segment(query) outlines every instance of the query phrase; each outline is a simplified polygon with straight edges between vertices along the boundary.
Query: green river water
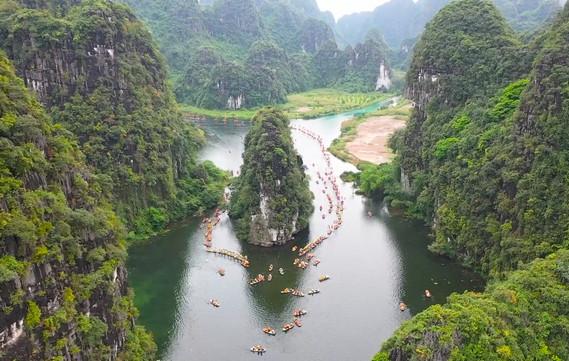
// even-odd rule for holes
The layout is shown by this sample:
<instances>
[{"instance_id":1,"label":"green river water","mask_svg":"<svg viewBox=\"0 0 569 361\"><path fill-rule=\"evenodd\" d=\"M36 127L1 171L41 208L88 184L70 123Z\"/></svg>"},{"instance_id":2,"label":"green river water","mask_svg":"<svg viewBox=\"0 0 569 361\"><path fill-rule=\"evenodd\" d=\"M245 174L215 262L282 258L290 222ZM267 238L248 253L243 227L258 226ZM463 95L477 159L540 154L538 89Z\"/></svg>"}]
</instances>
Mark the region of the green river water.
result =
<instances>
[{"instance_id":1,"label":"green river water","mask_svg":"<svg viewBox=\"0 0 569 361\"><path fill-rule=\"evenodd\" d=\"M135 301L140 311L139 323L147 327L154 335L159 347L161 360L179 361L188 360L202 361L247 360L260 357L249 352L251 345L263 344L269 351L262 357L266 360L345 361L369 361L382 344L402 322L434 303L443 303L452 292L482 289L483 283L479 277L449 260L435 256L427 250L429 230L422 225L390 215L386 208L356 194L351 184L339 182L345 201L344 225L338 232L314 252L323 263L303 271L292 266L294 256L290 250L293 244L302 245L327 229L317 209L326 202L315 181L315 169L324 163L318 146L312 139L294 132L295 144L306 164L316 163L316 167L308 169L315 196L316 210L311 220L310 229L289 245L269 250L242 244L236 238L229 220L225 215L214 231L214 246L246 253L253 265L247 270L235 262L204 252L203 233L199 228L199 219L174 225L170 231L130 250L128 264L129 280L136 293ZM237 171L241 164L244 137L248 129L248 123L210 120L199 123L208 135L208 142L201 154L201 158L212 160L222 168ZM296 120L292 122L319 133L327 144L339 136L341 122L352 116L355 112L309 120ZM261 327L270 326L279 329L292 319L291 312L296 308L302 308L310 312L303 319L303 327L273 337L262 334ZM274 280L257 286L250 286L247 281L259 273L266 273L269 263L285 269L284 277L273 272ZM282 295L278 292L286 286L303 289L318 288L323 292L317 295L298 298ZM336 176L354 167L333 157ZM213 297L222 303L217 310L206 302ZM318 276L329 273L331 281L319 284ZM402 299L410 308L402 313L398 306ZM228 273L221 278L215 271L222 266ZM424 289L430 289L434 297L428 300L424 297ZM362 113L376 109L375 105L358 111Z\"/></svg>"}]
</instances>

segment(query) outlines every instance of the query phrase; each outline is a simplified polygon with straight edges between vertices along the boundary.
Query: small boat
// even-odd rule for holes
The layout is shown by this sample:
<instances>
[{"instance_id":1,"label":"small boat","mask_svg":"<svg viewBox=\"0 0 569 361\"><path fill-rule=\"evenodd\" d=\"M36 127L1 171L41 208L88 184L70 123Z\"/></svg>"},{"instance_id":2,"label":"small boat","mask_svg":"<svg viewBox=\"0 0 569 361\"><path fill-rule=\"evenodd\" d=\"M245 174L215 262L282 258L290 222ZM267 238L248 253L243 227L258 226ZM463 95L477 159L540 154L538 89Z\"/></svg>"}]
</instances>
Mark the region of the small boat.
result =
<instances>
[{"instance_id":1,"label":"small boat","mask_svg":"<svg viewBox=\"0 0 569 361\"><path fill-rule=\"evenodd\" d=\"M296 318L294 321L294 324L298 327L302 327L302 323L301 323L300 319Z\"/></svg>"},{"instance_id":2,"label":"small boat","mask_svg":"<svg viewBox=\"0 0 569 361\"><path fill-rule=\"evenodd\" d=\"M269 327L264 327L263 330L264 333L269 335L274 336L276 335L276 331L273 328Z\"/></svg>"},{"instance_id":3,"label":"small boat","mask_svg":"<svg viewBox=\"0 0 569 361\"><path fill-rule=\"evenodd\" d=\"M293 316L297 318L298 318L303 316L307 314L308 312L306 310L300 309L296 309L295 311L294 309Z\"/></svg>"},{"instance_id":4,"label":"small boat","mask_svg":"<svg viewBox=\"0 0 569 361\"><path fill-rule=\"evenodd\" d=\"M259 345L256 345L250 348L250 350L251 352L256 353L260 355L261 355L266 352L266 350L263 346Z\"/></svg>"},{"instance_id":5,"label":"small boat","mask_svg":"<svg viewBox=\"0 0 569 361\"><path fill-rule=\"evenodd\" d=\"M399 308L401 312L405 311L407 309L407 305L405 303L401 302L399 304Z\"/></svg>"},{"instance_id":6,"label":"small boat","mask_svg":"<svg viewBox=\"0 0 569 361\"><path fill-rule=\"evenodd\" d=\"M287 332L294 328L294 324L290 323L288 323L282 326L284 327L282 328L283 332Z\"/></svg>"},{"instance_id":7,"label":"small boat","mask_svg":"<svg viewBox=\"0 0 569 361\"><path fill-rule=\"evenodd\" d=\"M303 293L299 290L295 290L297 289L293 290L291 294L294 296L299 297L305 297L304 293Z\"/></svg>"},{"instance_id":8,"label":"small boat","mask_svg":"<svg viewBox=\"0 0 569 361\"><path fill-rule=\"evenodd\" d=\"M426 291L425 289L424 295L425 293L425 297L430 298L432 297L431 293L428 289Z\"/></svg>"},{"instance_id":9,"label":"small boat","mask_svg":"<svg viewBox=\"0 0 569 361\"><path fill-rule=\"evenodd\" d=\"M293 246L292 248L292 252L296 252L298 249L298 247L297 246Z\"/></svg>"},{"instance_id":10,"label":"small boat","mask_svg":"<svg viewBox=\"0 0 569 361\"><path fill-rule=\"evenodd\" d=\"M315 295L321 292L319 291L321 290L315 289L311 289L308 293L308 295Z\"/></svg>"},{"instance_id":11,"label":"small boat","mask_svg":"<svg viewBox=\"0 0 569 361\"><path fill-rule=\"evenodd\" d=\"M215 299L211 299L210 301L209 299L209 303L213 306L217 308L221 307L220 306L220 305L219 301Z\"/></svg>"},{"instance_id":12,"label":"small boat","mask_svg":"<svg viewBox=\"0 0 569 361\"><path fill-rule=\"evenodd\" d=\"M294 290L287 288L284 289L279 292L282 294L288 294L292 292Z\"/></svg>"},{"instance_id":13,"label":"small boat","mask_svg":"<svg viewBox=\"0 0 569 361\"><path fill-rule=\"evenodd\" d=\"M307 260L310 261L313 257L314 259L314 254L312 253L308 253L307 256Z\"/></svg>"},{"instance_id":14,"label":"small boat","mask_svg":"<svg viewBox=\"0 0 569 361\"><path fill-rule=\"evenodd\" d=\"M330 279L330 276L326 275L324 275L320 277L319 280L321 282L323 282Z\"/></svg>"},{"instance_id":15,"label":"small boat","mask_svg":"<svg viewBox=\"0 0 569 361\"><path fill-rule=\"evenodd\" d=\"M270 281L268 282L272 281L272 274L269 274L267 277L267 281Z\"/></svg>"},{"instance_id":16,"label":"small boat","mask_svg":"<svg viewBox=\"0 0 569 361\"><path fill-rule=\"evenodd\" d=\"M268 270L270 272L272 272L274 267L273 268L273 264L270 264Z\"/></svg>"},{"instance_id":17,"label":"small boat","mask_svg":"<svg viewBox=\"0 0 569 361\"><path fill-rule=\"evenodd\" d=\"M317 259L315 260L314 260L313 264L314 266L318 266L319 265L321 261Z\"/></svg>"},{"instance_id":18,"label":"small boat","mask_svg":"<svg viewBox=\"0 0 569 361\"><path fill-rule=\"evenodd\" d=\"M279 268L279 273L282 275L284 275L284 271L283 268Z\"/></svg>"},{"instance_id":19,"label":"small boat","mask_svg":"<svg viewBox=\"0 0 569 361\"><path fill-rule=\"evenodd\" d=\"M293 265L297 265L300 261L301 260L297 258L293 261Z\"/></svg>"},{"instance_id":20,"label":"small boat","mask_svg":"<svg viewBox=\"0 0 569 361\"><path fill-rule=\"evenodd\" d=\"M225 276L225 270L223 268L219 268L221 269L218 269L218 274L221 276Z\"/></svg>"}]
</instances>

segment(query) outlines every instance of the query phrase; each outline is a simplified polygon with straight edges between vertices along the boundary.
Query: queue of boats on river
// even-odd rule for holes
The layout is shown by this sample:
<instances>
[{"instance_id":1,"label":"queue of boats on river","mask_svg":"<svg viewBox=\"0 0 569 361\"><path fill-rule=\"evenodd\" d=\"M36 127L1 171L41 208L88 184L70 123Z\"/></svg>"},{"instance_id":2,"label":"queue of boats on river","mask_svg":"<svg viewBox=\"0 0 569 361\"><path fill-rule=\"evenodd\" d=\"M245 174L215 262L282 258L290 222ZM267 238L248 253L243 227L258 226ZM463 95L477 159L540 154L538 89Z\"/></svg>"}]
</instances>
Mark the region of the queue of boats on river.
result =
<instances>
[{"instance_id":1,"label":"queue of boats on river","mask_svg":"<svg viewBox=\"0 0 569 361\"><path fill-rule=\"evenodd\" d=\"M316 170L317 178L316 184L322 187L322 193L326 195L327 206L321 205L319 208L322 220L331 219L325 232L303 247L294 246L291 251L299 256L293 262L293 266L303 270L310 266L317 267L321 262L315 255L313 251L331 237L341 226L343 222L344 201L338 185L338 181L333 171L330 154L327 150L322 138L314 132L302 127L292 126L291 128L315 140L319 146L326 165L324 171ZM247 256L231 250L213 248L213 230L221 220L224 211L217 209L213 217L204 219L202 225L205 229L205 240L204 245L208 252L225 256L237 261L246 268L250 267L250 262ZM306 310L298 309L293 312L293 321L286 323L282 326L283 333L288 333L295 327L302 327L301 317L307 314ZM273 279L273 272L276 267L270 263L267 274L259 274L249 281L249 285L254 286ZM286 288L279 292L284 295L290 295L296 297L305 297L305 293L298 289ZM268 350L258 343L250 348L251 352L262 355ZM267 335L275 336L277 332L274 328L267 326L261 330ZM216 309L221 306L220 302L214 298L208 301ZM330 275L321 275L317 281L324 282L330 279ZM319 294L320 289L310 289L307 293L311 296ZM399 307L402 312L408 309L406 303L400 302ZM431 298L430 290L425 290L425 298ZM278 273L284 276L284 268L278 267ZM218 275L225 276L225 270L218 269ZM230 195L226 193L226 201ZM316 167L314 162L311 167Z\"/></svg>"}]
</instances>

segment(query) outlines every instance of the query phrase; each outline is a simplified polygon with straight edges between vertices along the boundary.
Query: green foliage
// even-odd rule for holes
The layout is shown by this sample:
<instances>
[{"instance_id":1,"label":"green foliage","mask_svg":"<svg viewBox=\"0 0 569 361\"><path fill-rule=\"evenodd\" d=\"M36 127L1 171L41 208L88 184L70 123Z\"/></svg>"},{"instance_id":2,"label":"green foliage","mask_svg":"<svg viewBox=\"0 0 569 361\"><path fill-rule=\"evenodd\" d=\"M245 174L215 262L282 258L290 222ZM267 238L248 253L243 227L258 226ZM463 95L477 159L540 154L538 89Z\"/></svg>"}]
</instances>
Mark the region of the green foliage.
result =
<instances>
[{"instance_id":1,"label":"green foliage","mask_svg":"<svg viewBox=\"0 0 569 361\"><path fill-rule=\"evenodd\" d=\"M129 331L127 334L127 338L124 351L119 354L118 359L120 361L142 361L153 360L150 356L156 354L157 350L156 344L153 341L151 336L146 332L144 328L140 326L136 326L133 331Z\"/></svg>"},{"instance_id":2,"label":"green foliage","mask_svg":"<svg viewBox=\"0 0 569 361\"><path fill-rule=\"evenodd\" d=\"M450 2L449 0L425 0L416 2L404 1L392 1L381 4L372 11L356 13L342 17L338 21L336 29L340 36L350 44L355 44L363 41L369 31L376 29L385 35L385 40L392 49L407 48L403 53L406 58L409 54L408 47L413 45L424 29L425 25L436 15L439 10ZM561 9L560 2L556 0L492 0L495 5L513 28L520 32L532 33L554 18L557 12Z\"/></svg>"},{"instance_id":3,"label":"green foliage","mask_svg":"<svg viewBox=\"0 0 569 361\"><path fill-rule=\"evenodd\" d=\"M430 247L433 251L455 257L487 274L499 273L516 267L518 261L529 261L538 256L542 256L554 250L535 238L537 247L522 246L528 239L513 241L519 219L533 216L533 212L512 214L516 202L522 201L512 194L511 181L518 177L519 171L506 171L520 157L512 147L516 142L510 136L516 132L512 129L512 117L520 106L522 94L529 83L527 79L517 80L518 74L528 70L529 59L522 58L519 43L489 2L476 0L452 3L443 9L429 25L416 50L412 65L408 75L410 90L417 105L406 128L396 146L404 173L409 176L416 205L425 220L437 222L435 243Z\"/></svg>"},{"instance_id":4,"label":"green foliage","mask_svg":"<svg viewBox=\"0 0 569 361\"><path fill-rule=\"evenodd\" d=\"M26 268L25 263L17 260L17 259L10 255L5 255L0 258L0 283L7 282L13 280L17 278L23 274Z\"/></svg>"},{"instance_id":5,"label":"green foliage","mask_svg":"<svg viewBox=\"0 0 569 361\"><path fill-rule=\"evenodd\" d=\"M398 188L397 175L398 169L391 163L377 166L373 165L363 165L360 167L362 171L358 178L358 183L360 191L367 196L376 198L381 200L384 199L385 195L393 192L393 190Z\"/></svg>"},{"instance_id":6,"label":"green foliage","mask_svg":"<svg viewBox=\"0 0 569 361\"><path fill-rule=\"evenodd\" d=\"M287 95L287 102L281 105L276 105L275 108L282 110L289 119L299 119L297 118L309 119L341 113L369 106L393 95L388 93L350 93L337 89L327 88L325 89L316 89L305 92ZM184 105L181 110L190 116L203 117L218 119L234 119L250 121L260 108L233 110L233 111L198 108L193 106Z\"/></svg>"},{"instance_id":7,"label":"green foliage","mask_svg":"<svg viewBox=\"0 0 569 361\"><path fill-rule=\"evenodd\" d=\"M28 329L32 330L38 326L40 326L39 325L41 321L41 311L38 305L33 301L28 301L28 305L27 312L25 319L25 324Z\"/></svg>"},{"instance_id":8,"label":"green foliage","mask_svg":"<svg viewBox=\"0 0 569 361\"><path fill-rule=\"evenodd\" d=\"M528 79L523 79L518 81L511 84L504 89L498 101L494 106L492 110L490 110L489 115L493 118L497 120L507 119L506 118L512 115L519 105L521 97L521 93L525 90L528 84Z\"/></svg>"},{"instance_id":9,"label":"green foliage","mask_svg":"<svg viewBox=\"0 0 569 361\"><path fill-rule=\"evenodd\" d=\"M312 201L313 197L308 185L308 180L304 173L302 160L294 148L289 127L289 122L282 112L269 108L259 111L253 119L253 125L245 140L244 164L241 168L241 174L235 181L230 207L230 215L234 221L237 234L240 239L250 241L254 243L263 243L269 233L269 229L277 230L280 238L279 243L287 242L292 234L306 228L313 209Z\"/></svg>"},{"instance_id":10,"label":"green foliage","mask_svg":"<svg viewBox=\"0 0 569 361\"><path fill-rule=\"evenodd\" d=\"M0 117L3 121L0 130L0 183L2 187L2 210L0 214L0 291L4 294L2 312L8 323L24 316L25 336L33 341L29 349L19 350L18 359L61 359L68 349L94 360L109 358L111 345L115 340L103 337L92 347L86 345L81 335L70 336L77 322L89 312L91 318L109 318L107 307L112 307L123 290L119 289L119 274L124 257L124 248L118 238L122 233L121 224L111 209L96 177L85 163L85 157L71 134L60 125L55 125L16 75L10 62L0 53ZM25 274L33 270L37 281L33 294L21 288ZM127 332L131 325L120 329L110 323L102 334ZM92 279L86 290L76 278ZM92 305L104 301L105 307L85 309L85 305ZM55 300L63 307L53 309L49 303ZM99 249L95 258L86 257L95 248ZM8 347L3 350L9 355L12 350Z\"/></svg>"},{"instance_id":11,"label":"green foliage","mask_svg":"<svg viewBox=\"0 0 569 361\"><path fill-rule=\"evenodd\" d=\"M429 308L404 324L383 346L381 352L374 357L374 361L393 359L394 354L408 360L431 360L437 357L446 360L563 360L569 359L569 351L567 327L569 320L569 313L566 305L569 300L569 284L556 273L556 269L561 265L566 268L569 264L569 251L560 251L544 259L537 260L521 270L509 274L505 280L491 283L484 294L472 293L451 296L448 303L443 306L436 305Z\"/></svg>"},{"instance_id":12,"label":"green foliage","mask_svg":"<svg viewBox=\"0 0 569 361\"><path fill-rule=\"evenodd\" d=\"M56 68L63 62L68 69L83 69L79 75L65 74L56 79L48 78L45 90L37 93L45 104L53 105L52 114L55 121L62 124L74 134L86 156L86 162L97 171L97 182L112 202L117 212L132 233L130 238L144 238L164 228L169 222L203 210L212 206L211 197L222 198L217 188L224 178L194 176L203 168L196 160L196 152L204 140L202 132L183 119L166 83L166 74L162 58L145 28L124 5L94 0L68 6L63 15L41 9L21 7L16 11L0 12L0 28L9 35L0 42L14 60L20 72L35 72L34 64L45 61L45 66ZM206 194L198 187L188 187L189 182L204 182L215 194ZM13 121L10 113L2 117L4 127L9 127ZM17 159L21 168L34 159ZM51 34L49 39L36 44L36 39ZM163 214L159 215L154 211L159 209ZM78 177L75 182L80 183L82 178Z\"/></svg>"},{"instance_id":13,"label":"green foliage","mask_svg":"<svg viewBox=\"0 0 569 361\"><path fill-rule=\"evenodd\" d=\"M337 47L334 35L326 16L319 12L315 3L307 9L306 4L280 0L220 0L211 6L203 7L196 1L127 0L149 24L157 38L172 70L175 94L178 100L199 108L233 110L285 103L288 94L314 88L335 86L351 92L374 91L380 62L387 58L387 49L379 36L356 48L358 55L352 50L344 52Z\"/></svg>"},{"instance_id":14,"label":"green foliage","mask_svg":"<svg viewBox=\"0 0 569 361\"><path fill-rule=\"evenodd\" d=\"M374 360L404 359L409 360L443 359L448 360L569 360L567 303L569 299L569 257L567 231L569 227L569 198L567 184L569 169L566 162L569 136L566 125L569 114L569 69L567 65L569 30L569 7L567 7L535 47L540 47L528 78L512 82L501 90L492 90L503 81L490 75L480 79L486 85L468 91L463 100L450 90L431 94L415 93L417 103L429 99L415 109L411 125L398 145L405 172L411 174L417 203L427 205L422 214L436 222L435 241L431 246L432 250L454 257L494 278L483 294L469 293L451 296L446 306L433 306L403 325L385 345ZM455 138L452 142L453 157L435 158L428 156L449 138ZM451 17L453 11L470 13L468 0L448 5L444 13ZM481 9L488 5L476 1L470 4ZM415 65L424 68L428 63L417 61ZM429 31L434 32L444 30L430 26ZM442 26L444 19L436 19L437 26ZM476 76L464 73L463 80ZM482 16L475 16L476 21L480 23ZM495 70L504 66L496 63ZM462 30L457 37L464 38ZM422 46L432 45L425 41Z\"/></svg>"},{"instance_id":15,"label":"green foliage","mask_svg":"<svg viewBox=\"0 0 569 361\"><path fill-rule=\"evenodd\" d=\"M456 144L460 142L460 139L455 137L450 137L439 140L435 145L434 154L434 156L440 160L446 158L450 151L453 149Z\"/></svg>"}]
</instances>

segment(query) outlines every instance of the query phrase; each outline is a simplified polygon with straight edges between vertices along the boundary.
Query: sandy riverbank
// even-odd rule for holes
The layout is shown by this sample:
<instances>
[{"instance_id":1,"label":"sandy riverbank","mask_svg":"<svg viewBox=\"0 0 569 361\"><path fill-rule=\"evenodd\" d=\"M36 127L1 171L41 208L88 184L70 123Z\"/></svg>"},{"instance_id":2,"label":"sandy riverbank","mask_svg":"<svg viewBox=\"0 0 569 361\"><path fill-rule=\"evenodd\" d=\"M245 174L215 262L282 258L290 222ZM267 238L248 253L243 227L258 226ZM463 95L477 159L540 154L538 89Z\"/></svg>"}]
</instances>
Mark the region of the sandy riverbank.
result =
<instances>
[{"instance_id":1,"label":"sandy riverbank","mask_svg":"<svg viewBox=\"0 0 569 361\"><path fill-rule=\"evenodd\" d=\"M346 144L346 150L353 156L361 161L365 161L377 164L387 163L394 157L388 145L388 141L391 135L399 129L405 127L406 121L397 116L387 116L381 116L373 117L368 119L357 127L357 133L354 139Z\"/></svg>"}]
</instances>

